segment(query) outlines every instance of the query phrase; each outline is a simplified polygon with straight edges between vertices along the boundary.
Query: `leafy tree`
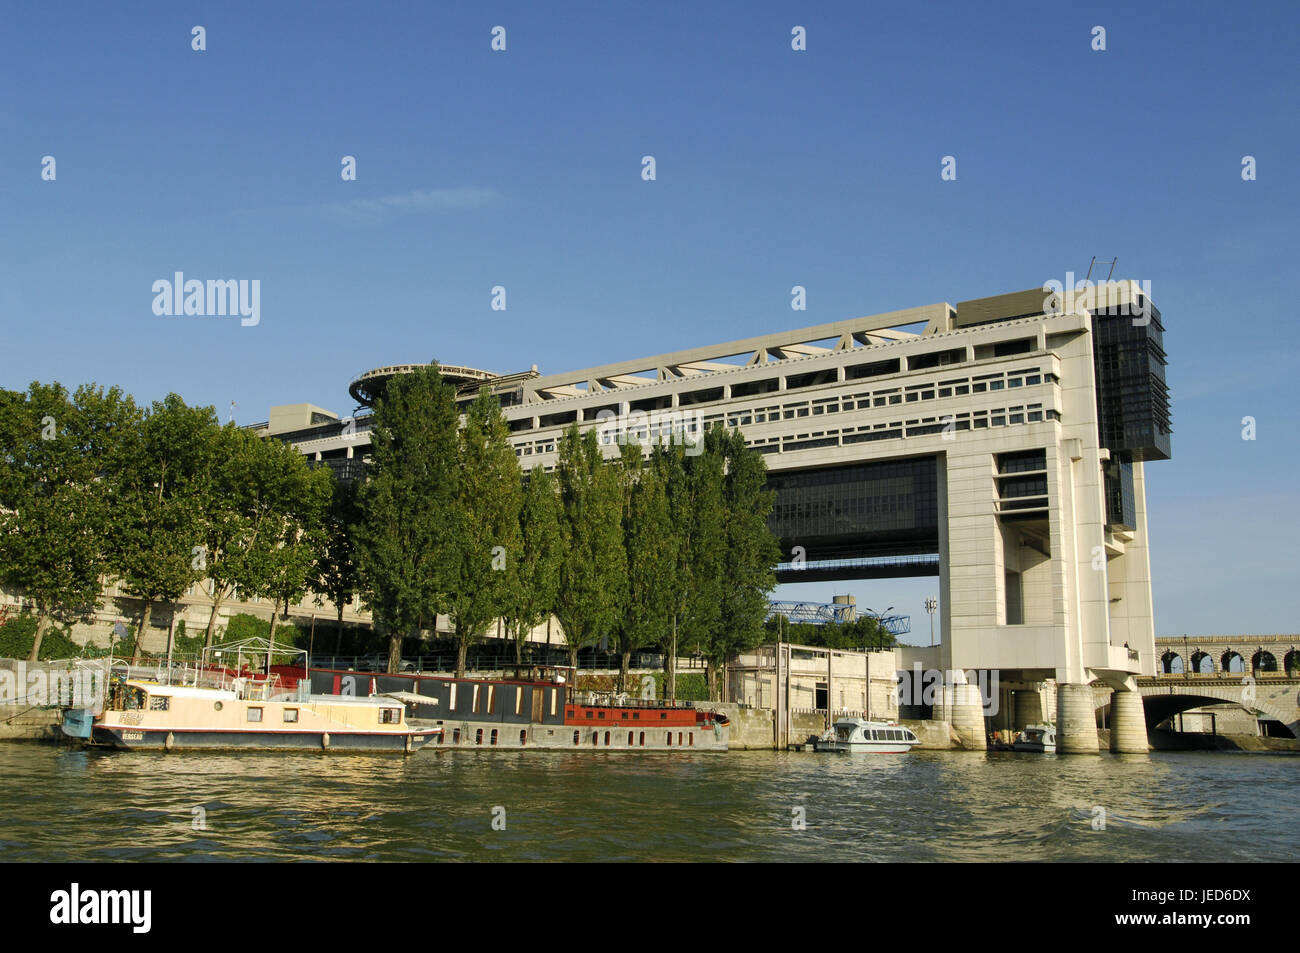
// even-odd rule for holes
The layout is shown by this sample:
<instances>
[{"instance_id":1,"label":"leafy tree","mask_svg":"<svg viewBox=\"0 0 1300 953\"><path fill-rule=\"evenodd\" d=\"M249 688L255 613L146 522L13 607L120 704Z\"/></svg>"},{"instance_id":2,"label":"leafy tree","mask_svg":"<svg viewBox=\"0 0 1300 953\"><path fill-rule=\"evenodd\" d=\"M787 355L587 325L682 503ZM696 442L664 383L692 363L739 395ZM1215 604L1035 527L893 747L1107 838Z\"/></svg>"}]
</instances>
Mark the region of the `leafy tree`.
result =
<instances>
[{"instance_id":1,"label":"leafy tree","mask_svg":"<svg viewBox=\"0 0 1300 953\"><path fill-rule=\"evenodd\" d=\"M63 385L32 383L26 393L0 391L0 575L6 584L21 589L35 606L36 624L29 660L40 658L43 637L56 620L70 622L90 617L101 591L101 578L108 570L107 552L115 513L113 504L122 436L134 426L139 415L132 400L115 387L107 390L92 384L80 387L70 399Z\"/></svg>"},{"instance_id":2,"label":"leafy tree","mask_svg":"<svg viewBox=\"0 0 1300 953\"><path fill-rule=\"evenodd\" d=\"M353 602L360 583L356 554L356 532L362 516L359 501L360 482L335 478L332 485L330 505L325 517L323 545L316 563L314 588L316 592L329 598L337 612L337 626L336 653L341 651L344 627L343 618L346 607ZM316 600L317 605L322 604L319 595Z\"/></svg>"},{"instance_id":3,"label":"leafy tree","mask_svg":"<svg viewBox=\"0 0 1300 953\"><path fill-rule=\"evenodd\" d=\"M549 617L554 606L560 581L561 564L563 559L560 524L562 510L554 477L539 466L530 473L525 484L520 512L520 549L508 566L509 591L503 614L510 635L515 644L515 662L522 662L522 648L530 632Z\"/></svg>"},{"instance_id":4,"label":"leafy tree","mask_svg":"<svg viewBox=\"0 0 1300 953\"><path fill-rule=\"evenodd\" d=\"M724 582L723 575L726 521L723 491L724 460L717 435L704 434L702 446L692 447L692 454L683 443L661 448L654 456L654 465L665 481L670 522L678 538L671 577L674 581L672 627L667 640L666 664L669 699L676 700L676 660L681 649L703 652L720 624Z\"/></svg>"},{"instance_id":5,"label":"leafy tree","mask_svg":"<svg viewBox=\"0 0 1300 953\"><path fill-rule=\"evenodd\" d=\"M644 456L636 442L623 444L621 456L623 484L623 540L627 563L627 581L617 633L620 656L620 682L623 691L629 691L630 658L633 651L661 642L672 624L674 575L677 570L679 539L671 524L667 486L661 473L643 466Z\"/></svg>"},{"instance_id":6,"label":"leafy tree","mask_svg":"<svg viewBox=\"0 0 1300 953\"><path fill-rule=\"evenodd\" d=\"M389 671L397 671L403 637L418 632L425 620L433 623L440 608L446 605L458 570L453 546L456 529L451 520L460 491L461 473L458 451L458 420L453 389L432 366L393 378L375 407L370 476L361 492L362 521L358 527L356 556L360 580L377 627L389 636Z\"/></svg>"},{"instance_id":7,"label":"leafy tree","mask_svg":"<svg viewBox=\"0 0 1300 953\"><path fill-rule=\"evenodd\" d=\"M268 481L269 492L278 495L279 505L269 509L265 517L270 524L265 534L269 544L263 552L258 582L249 587L251 593L272 599L272 609L268 638L274 644L277 624L276 608L282 604L287 619L289 605L302 599L309 590L315 566L325 540L325 515L330 502L333 480L331 471L324 467L311 467L305 457L288 445L275 440L265 442L267 452L261 465L275 478Z\"/></svg>"},{"instance_id":8,"label":"leafy tree","mask_svg":"<svg viewBox=\"0 0 1300 953\"><path fill-rule=\"evenodd\" d=\"M117 525L110 550L110 564L126 593L142 600L141 615L132 646L132 657L138 656L154 604L159 601L176 604L190 586L204 578L206 565L202 517L214 463L214 440L221 427L212 408L189 407L174 393L152 405L139 426L130 430L118 477L120 488L116 501Z\"/></svg>"},{"instance_id":9,"label":"leafy tree","mask_svg":"<svg viewBox=\"0 0 1300 953\"><path fill-rule=\"evenodd\" d=\"M766 488L766 464L761 454L747 447L740 430L727 431L720 426L709 435L714 452L721 453L725 462L723 493L725 512L724 541L720 568L722 572L720 614L704 650L708 688L711 700L721 699L718 674L730 657L760 644L765 638L764 621L768 611L769 597L776 584L774 569L781 556L779 541L768 528L767 519L773 506L774 494Z\"/></svg>"},{"instance_id":10,"label":"leafy tree","mask_svg":"<svg viewBox=\"0 0 1300 953\"><path fill-rule=\"evenodd\" d=\"M453 570L447 606L457 649L456 676L464 676L468 648L482 639L492 621L500 616L511 595L510 559L520 554L522 486L517 458L509 440L509 430L495 397L482 390L467 412L459 437L460 489L448 521L455 529L450 548Z\"/></svg>"},{"instance_id":11,"label":"leafy tree","mask_svg":"<svg viewBox=\"0 0 1300 953\"><path fill-rule=\"evenodd\" d=\"M205 642L211 645L218 608L236 589L249 596L269 596L276 600L301 593L312 562L323 511L328 499L328 474L311 470L302 455L283 441L263 438L230 424L219 430L214 443L219 464L213 468L205 515L206 569L213 601Z\"/></svg>"},{"instance_id":12,"label":"leafy tree","mask_svg":"<svg viewBox=\"0 0 1300 953\"><path fill-rule=\"evenodd\" d=\"M557 472L562 510L561 535L565 556L561 566L555 613L564 629L571 666L576 668L579 649L595 644L617 625L626 582L627 564L622 539L622 488L618 468L604 464L594 430L582 434L576 424L570 426L560 441Z\"/></svg>"}]
</instances>

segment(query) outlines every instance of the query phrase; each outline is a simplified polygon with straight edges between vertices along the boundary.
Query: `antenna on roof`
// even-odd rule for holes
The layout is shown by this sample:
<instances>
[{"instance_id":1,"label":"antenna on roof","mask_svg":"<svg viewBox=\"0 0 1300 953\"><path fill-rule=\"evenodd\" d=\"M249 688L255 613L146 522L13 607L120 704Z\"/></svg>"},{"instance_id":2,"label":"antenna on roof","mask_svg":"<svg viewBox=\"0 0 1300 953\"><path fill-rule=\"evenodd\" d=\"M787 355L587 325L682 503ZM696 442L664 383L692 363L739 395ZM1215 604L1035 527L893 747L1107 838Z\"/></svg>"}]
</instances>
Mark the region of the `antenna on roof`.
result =
<instances>
[{"instance_id":1,"label":"antenna on roof","mask_svg":"<svg viewBox=\"0 0 1300 953\"><path fill-rule=\"evenodd\" d=\"M1110 269L1106 281L1111 281L1115 267L1117 263L1117 257L1109 260L1100 260L1094 255L1089 267L1088 273L1085 280L1090 280L1093 268L1099 264L1104 265L1109 263Z\"/></svg>"}]
</instances>

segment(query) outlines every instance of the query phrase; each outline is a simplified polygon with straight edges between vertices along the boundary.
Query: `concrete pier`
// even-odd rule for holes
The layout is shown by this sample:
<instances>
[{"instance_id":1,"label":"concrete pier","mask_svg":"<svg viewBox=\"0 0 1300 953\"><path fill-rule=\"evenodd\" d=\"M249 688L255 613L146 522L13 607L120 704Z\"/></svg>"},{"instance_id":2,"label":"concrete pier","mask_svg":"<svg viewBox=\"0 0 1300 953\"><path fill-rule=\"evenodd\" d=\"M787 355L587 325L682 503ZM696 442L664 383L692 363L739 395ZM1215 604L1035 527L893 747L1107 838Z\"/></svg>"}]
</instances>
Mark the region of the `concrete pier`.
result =
<instances>
[{"instance_id":1,"label":"concrete pier","mask_svg":"<svg viewBox=\"0 0 1300 953\"><path fill-rule=\"evenodd\" d=\"M1110 720L1110 751L1116 753L1147 753L1150 749L1148 738L1142 697L1138 691L1116 690L1111 693Z\"/></svg>"},{"instance_id":2,"label":"concrete pier","mask_svg":"<svg viewBox=\"0 0 1300 953\"><path fill-rule=\"evenodd\" d=\"M952 673L952 687L945 686L945 700L951 699L950 719L953 729L961 739L964 748L975 750L987 750L987 733L985 727L983 702L978 685L968 683L963 672L957 671Z\"/></svg>"},{"instance_id":3,"label":"concrete pier","mask_svg":"<svg viewBox=\"0 0 1300 953\"><path fill-rule=\"evenodd\" d=\"M1094 754L1099 752L1099 745L1096 718L1093 703L1093 694L1090 685L1061 683L1058 687L1057 738L1057 752L1063 754Z\"/></svg>"}]
</instances>

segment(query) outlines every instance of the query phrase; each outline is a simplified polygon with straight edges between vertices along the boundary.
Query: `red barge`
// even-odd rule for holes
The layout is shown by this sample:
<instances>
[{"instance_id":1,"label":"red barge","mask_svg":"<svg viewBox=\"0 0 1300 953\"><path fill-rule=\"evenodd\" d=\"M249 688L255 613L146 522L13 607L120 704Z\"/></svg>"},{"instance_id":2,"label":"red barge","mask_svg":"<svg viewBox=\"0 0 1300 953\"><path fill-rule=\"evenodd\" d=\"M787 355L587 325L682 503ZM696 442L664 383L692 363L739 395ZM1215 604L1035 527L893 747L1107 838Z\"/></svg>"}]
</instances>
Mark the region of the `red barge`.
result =
<instances>
[{"instance_id":1,"label":"red barge","mask_svg":"<svg viewBox=\"0 0 1300 953\"><path fill-rule=\"evenodd\" d=\"M573 691L573 669L544 666L518 666L498 679L467 678L411 673L372 673L326 669L310 669L312 691L333 695L386 696L407 705L410 725L442 731L429 748L479 748L638 751L726 751L728 720L724 714L696 708L693 703L636 698L624 693Z\"/></svg>"}]
</instances>

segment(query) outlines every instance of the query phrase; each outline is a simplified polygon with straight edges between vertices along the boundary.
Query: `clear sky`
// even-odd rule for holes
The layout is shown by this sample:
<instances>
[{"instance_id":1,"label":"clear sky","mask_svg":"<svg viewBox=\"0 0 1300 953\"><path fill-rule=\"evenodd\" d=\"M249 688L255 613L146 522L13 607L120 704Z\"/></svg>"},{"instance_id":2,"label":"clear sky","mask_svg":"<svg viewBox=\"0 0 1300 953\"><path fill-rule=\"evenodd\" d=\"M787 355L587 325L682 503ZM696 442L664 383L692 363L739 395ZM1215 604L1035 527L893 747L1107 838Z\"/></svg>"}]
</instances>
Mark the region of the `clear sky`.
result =
<instances>
[{"instance_id":1,"label":"clear sky","mask_svg":"<svg viewBox=\"0 0 1300 953\"><path fill-rule=\"evenodd\" d=\"M1158 634L1300 631L1297 496L1297 114L1300 8L1296 3L883 4L453 3L313 3L6 4L0 32L0 387L22 388L33 379L118 384L146 403L173 391L245 423L266 419L269 405L309 401L346 414L348 380L372 365L434 359L495 370L555 372L854 316L1028 288L1086 271L1092 256L1120 259L1116 276L1147 281L1164 316L1174 414L1174 459L1147 469ZM260 280L260 319L154 315L152 284L180 270L189 278ZM856 592L860 605L911 612L919 642L928 639L922 603L934 580L783 587L782 598ZM790 311L792 285L807 287L807 312ZM494 285L507 288L507 311L489 308ZM941 181L941 157L956 157L956 180ZM657 180L642 181L642 156L655 156ZM806 27L807 51L790 49L794 26ZM506 51L489 49L495 25L506 27ZM356 181L341 179L342 156L356 157ZM1257 180L1242 180L1242 157L1256 157ZM1257 440L1242 440L1242 417L1256 418ZM206 28L206 50L192 50L193 26ZM1093 50L1093 27L1105 27L1105 51ZM43 156L55 157L55 179L42 179Z\"/></svg>"}]
</instances>

